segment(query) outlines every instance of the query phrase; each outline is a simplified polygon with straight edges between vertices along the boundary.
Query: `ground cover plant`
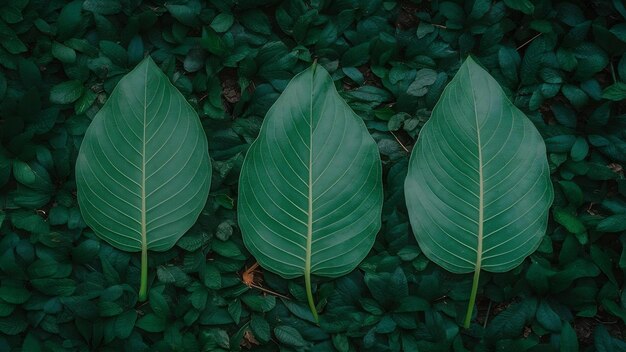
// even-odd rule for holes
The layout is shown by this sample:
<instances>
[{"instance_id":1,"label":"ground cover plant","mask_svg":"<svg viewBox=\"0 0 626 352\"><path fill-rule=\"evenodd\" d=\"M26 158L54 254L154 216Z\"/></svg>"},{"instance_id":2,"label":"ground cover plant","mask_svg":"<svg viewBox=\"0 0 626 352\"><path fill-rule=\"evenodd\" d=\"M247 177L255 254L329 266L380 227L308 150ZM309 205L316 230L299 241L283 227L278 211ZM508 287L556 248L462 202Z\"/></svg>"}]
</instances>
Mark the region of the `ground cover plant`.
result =
<instances>
[{"instance_id":1,"label":"ground cover plant","mask_svg":"<svg viewBox=\"0 0 626 352\"><path fill-rule=\"evenodd\" d=\"M626 9L621 1L368 1L121 1L109 0L49 1L18 0L0 3L0 350L177 350L446 351L450 350L625 351L626 321L626 187L623 165L626 160L626 55ZM471 274L452 274L422 253L411 228L404 192L410 154L444 90L469 54L498 82L507 98L530 119L543 138L554 196L546 231L536 251L508 273L481 272L471 325L463 329L473 279ZM309 308L305 279L286 279L260 266L244 246L245 228L239 228L242 197L239 181L246 152L260 133L265 116L293 77L314 65L328 72L341 98L363 121L378 148L382 164L383 203L380 229L371 249L356 269L339 278L312 275L310 284L320 316L318 323ZM88 128L115 95L114 87L149 54L198 117L207 139L212 171L207 201L191 228L170 248L147 256L148 301L138 302L143 256L118 249L99 237L98 230L79 210L79 149L88 142Z\"/></svg>"}]
</instances>

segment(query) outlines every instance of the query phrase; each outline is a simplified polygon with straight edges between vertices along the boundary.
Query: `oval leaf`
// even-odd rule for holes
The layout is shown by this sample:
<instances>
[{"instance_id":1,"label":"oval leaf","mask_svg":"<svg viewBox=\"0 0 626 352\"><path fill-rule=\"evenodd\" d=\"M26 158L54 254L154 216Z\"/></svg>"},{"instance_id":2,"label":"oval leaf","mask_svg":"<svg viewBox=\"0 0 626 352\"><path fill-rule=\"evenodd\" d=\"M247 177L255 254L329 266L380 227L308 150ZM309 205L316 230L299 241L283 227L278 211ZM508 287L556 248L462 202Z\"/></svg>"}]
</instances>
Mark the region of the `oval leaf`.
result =
<instances>
[{"instance_id":1,"label":"oval leaf","mask_svg":"<svg viewBox=\"0 0 626 352\"><path fill-rule=\"evenodd\" d=\"M539 246L547 226L548 210L554 198L544 142L533 124L507 98L495 80L469 57L443 93L430 118L421 131L412 154L405 184L405 195L411 224L420 247L430 260L455 273L478 272L482 269L492 272L504 272L516 267Z\"/></svg>"},{"instance_id":2,"label":"oval leaf","mask_svg":"<svg viewBox=\"0 0 626 352\"><path fill-rule=\"evenodd\" d=\"M337 277L352 271L370 250L381 224L382 197L381 164L377 147L362 121L339 96L330 76L322 67L314 65L293 79L267 114L259 136L247 152L240 177L238 213L239 222L245 244L263 267L286 278L294 278L304 275L310 293L310 274L329 277Z\"/></svg>"},{"instance_id":3,"label":"oval leaf","mask_svg":"<svg viewBox=\"0 0 626 352\"><path fill-rule=\"evenodd\" d=\"M132 71L122 78L105 104L95 117L85 134L76 163L76 178L80 208L86 223L102 238L115 247L127 251L168 250L195 222L207 199L211 176L211 170L206 138L196 112L148 56Z\"/></svg>"}]
</instances>

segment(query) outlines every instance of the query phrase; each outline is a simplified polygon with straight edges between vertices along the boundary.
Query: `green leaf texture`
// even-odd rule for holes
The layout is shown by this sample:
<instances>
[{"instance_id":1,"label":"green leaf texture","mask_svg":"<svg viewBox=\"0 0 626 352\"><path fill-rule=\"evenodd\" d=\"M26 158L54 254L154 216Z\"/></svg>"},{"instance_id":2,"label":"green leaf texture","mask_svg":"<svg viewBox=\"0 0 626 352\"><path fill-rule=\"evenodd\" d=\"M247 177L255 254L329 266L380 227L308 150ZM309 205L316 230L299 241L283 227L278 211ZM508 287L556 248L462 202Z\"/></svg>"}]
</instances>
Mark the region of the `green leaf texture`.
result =
<instances>
[{"instance_id":1,"label":"green leaf texture","mask_svg":"<svg viewBox=\"0 0 626 352\"><path fill-rule=\"evenodd\" d=\"M405 184L406 200L412 226L420 247L430 259L453 273L466 273L474 271L477 265L490 272L505 272L517 266L537 248L546 230L548 210L553 198L553 193L543 140L533 124L506 97L496 81L469 57L446 89L433 111L432 116L422 130L412 154Z\"/></svg>"},{"instance_id":2,"label":"green leaf texture","mask_svg":"<svg viewBox=\"0 0 626 352\"><path fill-rule=\"evenodd\" d=\"M429 259L453 273L474 272L474 285L470 299L470 308L474 303L480 270L495 272L505 272L517 266L538 247L546 231L548 211L553 199L553 193L544 142L531 121L509 101L496 81L472 59L468 58L444 91L430 118L421 131L412 154L405 183L405 196L411 224L420 247ZM471 308L465 321L468 327Z\"/></svg>"},{"instance_id":3,"label":"green leaf texture","mask_svg":"<svg viewBox=\"0 0 626 352\"><path fill-rule=\"evenodd\" d=\"M105 104L95 117L87 131L81 146L76 165L76 178L80 208L86 222L100 237L121 250L130 251L150 250L163 251L170 249L183 234L194 224L207 199L211 178L211 169L206 137L198 117L194 110L148 56L132 71L122 78Z\"/></svg>"},{"instance_id":4,"label":"green leaf texture","mask_svg":"<svg viewBox=\"0 0 626 352\"><path fill-rule=\"evenodd\" d=\"M292 278L304 275L306 280L312 274L329 277L337 277L352 271L366 255L371 248L381 224L382 197L381 164L377 147L362 121L339 96L329 74L321 67L315 65L295 76L267 114L258 138L248 150L240 176L238 216L245 244L263 267L286 278Z\"/></svg>"}]
</instances>

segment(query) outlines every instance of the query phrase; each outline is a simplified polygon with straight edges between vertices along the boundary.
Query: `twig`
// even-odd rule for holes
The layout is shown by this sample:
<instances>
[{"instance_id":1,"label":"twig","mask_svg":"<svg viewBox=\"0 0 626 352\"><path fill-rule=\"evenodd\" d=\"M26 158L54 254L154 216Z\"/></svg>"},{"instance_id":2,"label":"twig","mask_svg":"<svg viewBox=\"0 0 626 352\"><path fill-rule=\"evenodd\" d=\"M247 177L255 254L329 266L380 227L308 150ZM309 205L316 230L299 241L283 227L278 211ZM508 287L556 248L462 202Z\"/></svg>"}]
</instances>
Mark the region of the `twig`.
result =
<instances>
[{"instance_id":1,"label":"twig","mask_svg":"<svg viewBox=\"0 0 626 352\"><path fill-rule=\"evenodd\" d=\"M490 299L488 306L485 318L483 325L483 328L486 328L489 318L490 312L492 306L492 302Z\"/></svg>"},{"instance_id":2,"label":"twig","mask_svg":"<svg viewBox=\"0 0 626 352\"><path fill-rule=\"evenodd\" d=\"M447 29L447 27L443 25L437 24L432 24L431 22L431 25L438 28Z\"/></svg>"},{"instance_id":3,"label":"twig","mask_svg":"<svg viewBox=\"0 0 626 352\"><path fill-rule=\"evenodd\" d=\"M281 294L262 287L255 284L250 284L249 287L255 288L262 291L263 292L280 297L285 299L290 300L290 298L286 296Z\"/></svg>"},{"instance_id":4,"label":"twig","mask_svg":"<svg viewBox=\"0 0 626 352\"><path fill-rule=\"evenodd\" d=\"M242 282L247 286L251 288L255 288L264 292L289 300L289 298L283 295L262 287L256 284L254 274L260 272L256 270L259 265L256 261L252 266L246 269L242 274Z\"/></svg>"},{"instance_id":5,"label":"twig","mask_svg":"<svg viewBox=\"0 0 626 352\"><path fill-rule=\"evenodd\" d=\"M515 49L519 51L522 48L527 45L542 34L543 33L539 33L533 37L532 38L528 40L524 43L517 47L517 48Z\"/></svg>"},{"instance_id":6,"label":"twig","mask_svg":"<svg viewBox=\"0 0 626 352\"><path fill-rule=\"evenodd\" d=\"M610 71L613 82L614 83L616 83L617 82L616 77L614 66L612 61L610 64Z\"/></svg>"},{"instance_id":7,"label":"twig","mask_svg":"<svg viewBox=\"0 0 626 352\"><path fill-rule=\"evenodd\" d=\"M402 143L393 131L390 131L390 132L394 137L398 143L399 143L403 150L407 153L409 153L409 151Z\"/></svg>"}]
</instances>

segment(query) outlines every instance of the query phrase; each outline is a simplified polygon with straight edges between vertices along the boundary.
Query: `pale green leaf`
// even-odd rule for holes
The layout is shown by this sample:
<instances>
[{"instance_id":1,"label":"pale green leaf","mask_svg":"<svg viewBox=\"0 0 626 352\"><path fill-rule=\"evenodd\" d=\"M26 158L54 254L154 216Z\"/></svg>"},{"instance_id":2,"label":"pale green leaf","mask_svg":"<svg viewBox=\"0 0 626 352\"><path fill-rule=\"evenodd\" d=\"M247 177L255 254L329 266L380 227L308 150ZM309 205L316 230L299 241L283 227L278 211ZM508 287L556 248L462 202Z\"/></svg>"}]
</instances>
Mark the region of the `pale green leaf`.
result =
<instances>
[{"instance_id":1,"label":"pale green leaf","mask_svg":"<svg viewBox=\"0 0 626 352\"><path fill-rule=\"evenodd\" d=\"M248 150L240 176L238 214L239 222L245 244L261 266L286 278L305 276L311 305L310 274L335 278L352 271L367 254L381 225L382 190L380 158L376 145L362 121L339 96L329 75L321 66L315 65L295 77L269 111L264 121L259 137Z\"/></svg>"},{"instance_id":2,"label":"pale green leaf","mask_svg":"<svg viewBox=\"0 0 626 352\"><path fill-rule=\"evenodd\" d=\"M195 222L207 199L211 176L211 170L206 137L196 113L180 93L173 86L149 56L132 71L122 78L104 106L98 113L87 130L79 152L76 167L76 179L79 203L84 220L98 235L117 248L127 251L142 251L144 257L147 250L164 251L170 249ZM142 260L144 269L147 263Z\"/></svg>"},{"instance_id":3,"label":"pale green leaf","mask_svg":"<svg viewBox=\"0 0 626 352\"><path fill-rule=\"evenodd\" d=\"M503 272L513 269L538 247L545 233L549 210L553 197L545 146L541 136L527 117L510 102L496 81L472 59L468 58L443 93L429 120L422 129L412 154L405 183L405 195L411 224L420 248L428 258L454 273L474 273L474 297L480 270Z\"/></svg>"}]
</instances>

